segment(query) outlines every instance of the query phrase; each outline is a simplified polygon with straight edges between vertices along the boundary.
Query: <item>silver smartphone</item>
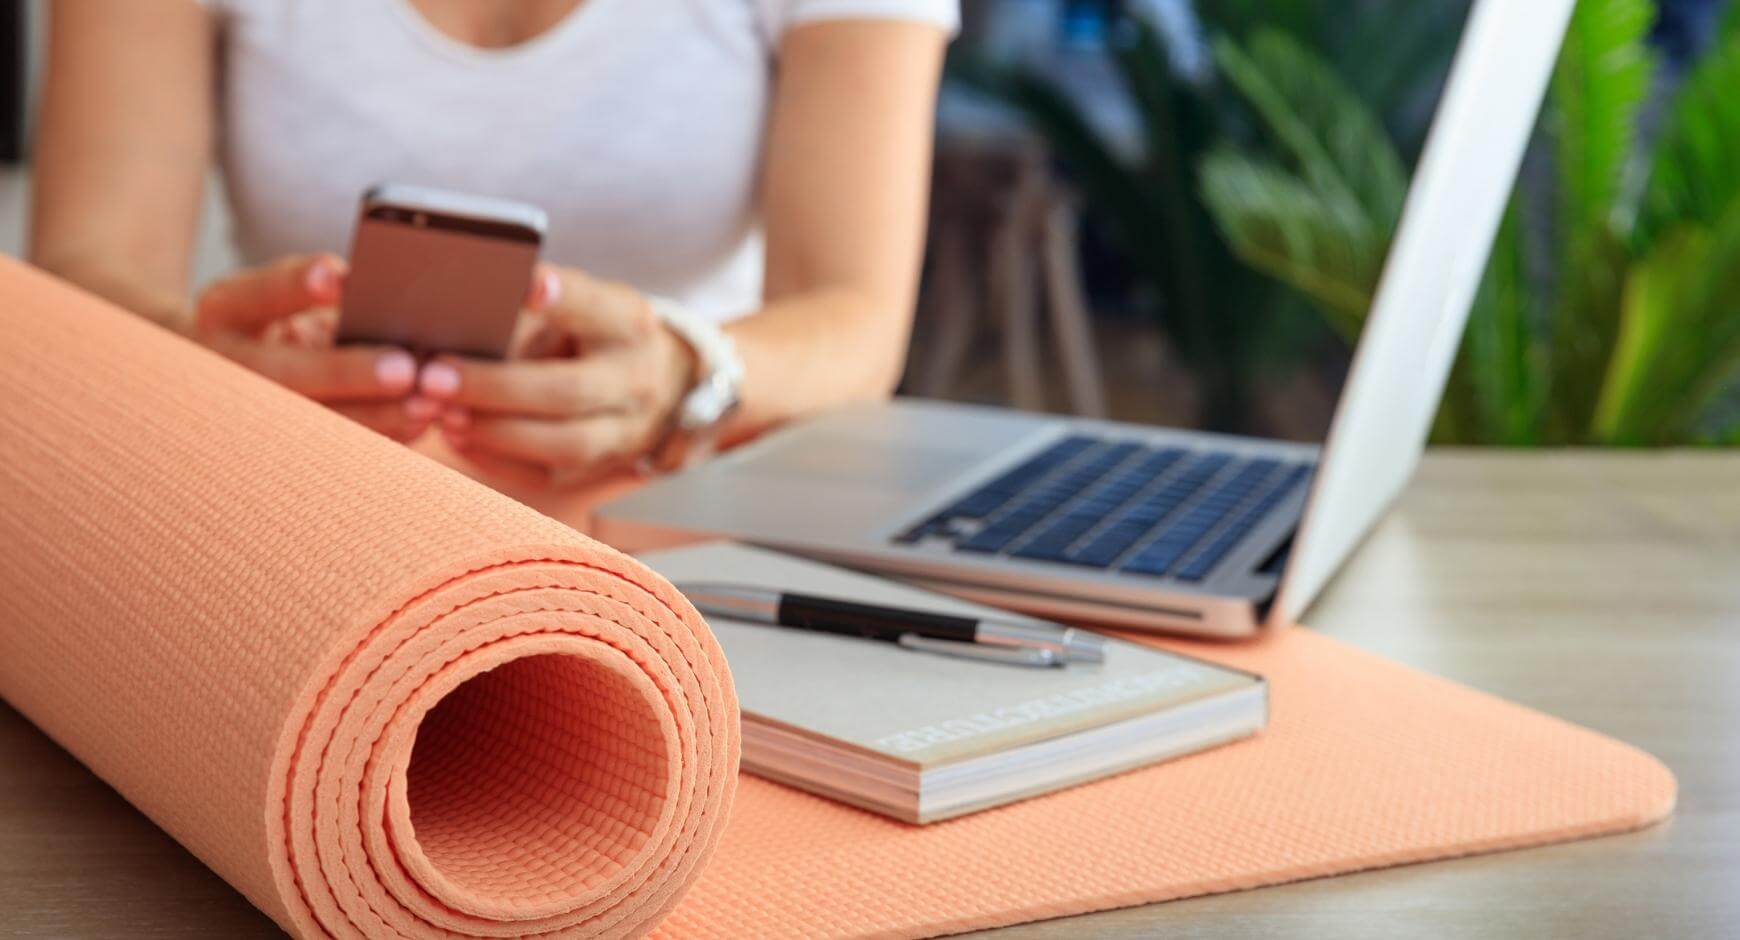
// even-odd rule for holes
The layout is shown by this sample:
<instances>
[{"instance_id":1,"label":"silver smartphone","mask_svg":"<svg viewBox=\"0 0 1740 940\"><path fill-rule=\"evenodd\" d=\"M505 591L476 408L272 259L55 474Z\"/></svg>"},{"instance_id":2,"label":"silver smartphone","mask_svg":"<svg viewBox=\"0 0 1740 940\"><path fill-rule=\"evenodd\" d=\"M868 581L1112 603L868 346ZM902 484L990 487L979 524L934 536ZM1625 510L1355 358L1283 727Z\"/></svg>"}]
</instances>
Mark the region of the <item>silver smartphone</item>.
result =
<instances>
[{"instance_id":1,"label":"silver smartphone","mask_svg":"<svg viewBox=\"0 0 1740 940\"><path fill-rule=\"evenodd\" d=\"M444 352L491 358L506 357L548 226L544 211L534 206L513 201L408 185L382 184L364 193L354 231L338 327L338 341L397 345L422 355Z\"/></svg>"}]
</instances>

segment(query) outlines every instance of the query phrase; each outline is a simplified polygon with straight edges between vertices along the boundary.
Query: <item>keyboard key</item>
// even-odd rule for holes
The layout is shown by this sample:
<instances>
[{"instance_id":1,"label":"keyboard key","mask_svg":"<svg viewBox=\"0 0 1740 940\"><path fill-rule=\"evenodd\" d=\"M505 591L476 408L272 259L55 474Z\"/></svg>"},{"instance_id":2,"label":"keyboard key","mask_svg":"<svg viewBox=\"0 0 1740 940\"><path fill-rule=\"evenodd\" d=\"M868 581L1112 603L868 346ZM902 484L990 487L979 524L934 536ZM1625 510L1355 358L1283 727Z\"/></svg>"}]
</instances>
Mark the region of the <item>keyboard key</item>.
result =
<instances>
[{"instance_id":1,"label":"keyboard key","mask_svg":"<svg viewBox=\"0 0 1740 940\"><path fill-rule=\"evenodd\" d=\"M1176 576L1185 580L1200 580L1206 577L1214 568L1304 477L1306 469L1302 464L1286 474L1258 499L1246 507L1178 570Z\"/></svg>"},{"instance_id":2,"label":"keyboard key","mask_svg":"<svg viewBox=\"0 0 1740 940\"><path fill-rule=\"evenodd\" d=\"M1153 452L1134 444L1113 447L1104 459L1096 459L1096 464L1106 464L1117 468L1072 506L1066 514L1055 519L1038 534L1014 552L1015 556L1039 560L1080 562L1066 554L1068 547L1106 520L1116 509L1149 484L1184 453L1176 448Z\"/></svg>"},{"instance_id":3,"label":"keyboard key","mask_svg":"<svg viewBox=\"0 0 1740 940\"><path fill-rule=\"evenodd\" d=\"M983 518L996 510L1013 495L1015 491L1006 491L994 489L982 489L971 494L966 498L948 508L944 514L953 517Z\"/></svg>"},{"instance_id":4,"label":"keyboard key","mask_svg":"<svg viewBox=\"0 0 1740 940\"><path fill-rule=\"evenodd\" d=\"M1085 514L1072 512L1055 520L1025 545L1013 553L1017 556L1053 560L1064 555L1067 548L1100 521L1101 516L1096 513Z\"/></svg>"},{"instance_id":5,"label":"keyboard key","mask_svg":"<svg viewBox=\"0 0 1740 940\"><path fill-rule=\"evenodd\" d=\"M1142 574L1163 575L1170 570L1190 547L1191 542L1165 535L1150 544L1139 552L1119 570Z\"/></svg>"},{"instance_id":6,"label":"keyboard key","mask_svg":"<svg viewBox=\"0 0 1740 940\"><path fill-rule=\"evenodd\" d=\"M1128 547L1136 542L1147 529L1143 525L1132 526L1120 523L1106 529L1087 544L1068 554L1063 560L1073 563L1095 567L1109 567Z\"/></svg>"},{"instance_id":7,"label":"keyboard key","mask_svg":"<svg viewBox=\"0 0 1740 940\"><path fill-rule=\"evenodd\" d=\"M1043 538L1035 538L1012 553L1013 556L1032 560L1051 561L1061 561L1066 559L1066 553L1069 543L1063 540Z\"/></svg>"},{"instance_id":8,"label":"keyboard key","mask_svg":"<svg viewBox=\"0 0 1740 940\"><path fill-rule=\"evenodd\" d=\"M986 518L1042 478L1096 444L1093 438L1077 435L1063 439L958 500L938 514L943 518Z\"/></svg>"},{"instance_id":9,"label":"keyboard key","mask_svg":"<svg viewBox=\"0 0 1740 940\"><path fill-rule=\"evenodd\" d=\"M1120 464L1142 450L1139 444L1104 444L1096 447L1078 449L1075 461L1067 464L1061 475L1043 480L1008 502L1009 507L989 517L987 527L956 547L967 552L988 553L1002 552L1019 540L1029 529L1054 513ZM1036 550L1058 555L1067 544L1051 549L1043 546Z\"/></svg>"},{"instance_id":10,"label":"keyboard key","mask_svg":"<svg viewBox=\"0 0 1740 940\"><path fill-rule=\"evenodd\" d=\"M1067 559L1082 564L1103 567L1109 566L1127 550L1149 532L1154 525L1171 514L1200 487L1225 465L1227 459L1220 454L1197 458L1186 465L1180 474L1149 495L1108 517L1106 526ZM1182 451L1172 450L1160 469L1168 468L1184 455Z\"/></svg>"},{"instance_id":11,"label":"keyboard key","mask_svg":"<svg viewBox=\"0 0 1740 940\"><path fill-rule=\"evenodd\" d=\"M1164 524L1153 542L1139 550L1120 570L1139 574L1166 575L1201 540L1248 496L1249 490L1274 471L1277 461L1258 459L1237 464L1231 475L1200 496L1180 515ZM1225 468L1230 459L1223 457L1207 472L1195 466L1180 483L1193 479L1199 488ZM1208 465L1209 459L1200 462Z\"/></svg>"},{"instance_id":12,"label":"keyboard key","mask_svg":"<svg viewBox=\"0 0 1740 940\"><path fill-rule=\"evenodd\" d=\"M987 527L956 546L958 550L977 553L994 553L1000 551L1018 538L1025 529L1038 519L1023 518L1019 519L1007 519L1002 523Z\"/></svg>"}]
</instances>

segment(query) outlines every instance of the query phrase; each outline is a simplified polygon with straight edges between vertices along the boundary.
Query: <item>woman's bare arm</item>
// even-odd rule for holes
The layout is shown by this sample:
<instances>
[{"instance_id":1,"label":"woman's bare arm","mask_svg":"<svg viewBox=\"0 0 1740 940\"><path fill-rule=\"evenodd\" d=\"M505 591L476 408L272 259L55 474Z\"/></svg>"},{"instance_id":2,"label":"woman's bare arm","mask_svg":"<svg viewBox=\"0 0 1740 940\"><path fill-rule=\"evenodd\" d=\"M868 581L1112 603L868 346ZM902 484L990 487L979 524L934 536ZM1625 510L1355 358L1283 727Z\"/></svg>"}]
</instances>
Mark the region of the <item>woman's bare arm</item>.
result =
<instances>
[{"instance_id":1,"label":"woman's bare arm","mask_svg":"<svg viewBox=\"0 0 1740 940\"><path fill-rule=\"evenodd\" d=\"M900 378L911 322L923 244L936 91L947 37L933 26L897 22L843 21L800 26L785 36L776 65L776 89L763 169L763 211L768 245L764 309L730 326L747 366L743 408L733 430L739 435L838 404L887 396Z\"/></svg>"},{"instance_id":2,"label":"woman's bare arm","mask_svg":"<svg viewBox=\"0 0 1740 940\"><path fill-rule=\"evenodd\" d=\"M50 5L49 47L40 118L34 142L34 189L29 256L37 265L162 324L184 330L189 324L188 275L212 144L215 40L212 16L190 0L145 3L60 0Z\"/></svg>"},{"instance_id":3,"label":"woman's bare arm","mask_svg":"<svg viewBox=\"0 0 1740 940\"><path fill-rule=\"evenodd\" d=\"M171 329L185 332L231 359L391 436L411 440L428 427L430 411L405 402L415 382L415 361L402 350L355 346L331 349L330 330L302 330L324 338L307 342L287 341L299 325L330 324L345 272L342 259L328 255L285 258L267 266L235 273L209 287L196 303L189 298L189 271L214 136L216 28L211 16L191 0L108 1L58 0L52 6L48 67L34 162L35 185L30 254L37 265Z\"/></svg>"}]
</instances>

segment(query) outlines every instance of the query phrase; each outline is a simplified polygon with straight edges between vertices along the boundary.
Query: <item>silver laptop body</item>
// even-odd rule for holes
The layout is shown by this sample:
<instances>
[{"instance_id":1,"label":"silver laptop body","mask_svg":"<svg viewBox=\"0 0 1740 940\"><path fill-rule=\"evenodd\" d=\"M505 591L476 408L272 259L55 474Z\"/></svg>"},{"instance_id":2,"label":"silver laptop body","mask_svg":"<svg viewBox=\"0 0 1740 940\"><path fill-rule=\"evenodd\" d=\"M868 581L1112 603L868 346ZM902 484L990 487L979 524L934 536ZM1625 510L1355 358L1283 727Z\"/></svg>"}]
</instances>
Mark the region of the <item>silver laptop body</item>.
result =
<instances>
[{"instance_id":1,"label":"silver laptop body","mask_svg":"<svg viewBox=\"0 0 1740 940\"><path fill-rule=\"evenodd\" d=\"M1470 15L1325 445L1308 445L905 399L844 409L790 427L599 508L594 524L603 540L633 551L710 537L726 537L901 577L960 595L1049 617L1233 638L1296 621L1407 481L1421 452L1575 0L1478 0Z\"/></svg>"}]
</instances>

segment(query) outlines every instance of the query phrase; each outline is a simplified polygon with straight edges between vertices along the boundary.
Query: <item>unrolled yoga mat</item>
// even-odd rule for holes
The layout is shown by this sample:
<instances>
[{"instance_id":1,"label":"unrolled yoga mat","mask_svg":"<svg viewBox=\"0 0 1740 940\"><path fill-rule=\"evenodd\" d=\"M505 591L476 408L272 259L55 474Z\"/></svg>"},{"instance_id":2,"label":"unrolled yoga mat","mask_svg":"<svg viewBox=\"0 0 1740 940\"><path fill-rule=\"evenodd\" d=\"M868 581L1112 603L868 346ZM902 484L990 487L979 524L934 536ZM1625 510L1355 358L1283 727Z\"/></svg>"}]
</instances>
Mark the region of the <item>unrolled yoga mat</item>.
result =
<instances>
[{"instance_id":1,"label":"unrolled yoga mat","mask_svg":"<svg viewBox=\"0 0 1740 940\"><path fill-rule=\"evenodd\" d=\"M482 937L629 935L643 933L667 913L713 854L737 783L738 711L724 659L702 619L669 584L633 560L156 328L7 260L0 266L0 693L288 930L301 936Z\"/></svg>"},{"instance_id":2,"label":"unrolled yoga mat","mask_svg":"<svg viewBox=\"0 0 1740 940\"><path fill-rule=\"evenodd\" d=\"M1004 808L917 829L748 776L743 780L726 836L709 868L657 934L670 937L775 937L924 936L1242 889L1366 869L1542 844L1641 828L1667 816L1675 799L1675 779L1655 758L1610 738L1377 657L1301 628L1259 644L1168 643L1163 646L1261 673L1270 680L1271 724L1254 739Z\"/></svg>"},{"instance_id":3,"label":"unrolled yoga mat","mask_svg":"<svg viewBox=\"0 0 1740 940\"><path fill-rule=\"evenodd\" d=\"M554 923L550 908L574 904L577 931L650 927L669 937L828 937L935 934L1641 828L1672 811L1674 779L1654 758L1605 737L1296 629L1253 645L1165 644L1267 675L1272 685L1272 724L1259 738L1002 809L918 829L750 777L742 781L724 838L685 897L668 909L715 839L735 754L734 707L714 646L683 604L641 569L255 379L9 264L0 283L0 691L280 922L305 934L422 935L446 918L463 919L463 933L522 936ZM452 643L452 629L507 633L536 624L560 642L593 629L617 638L549 657L518 646L500 656L526 654L415 718L451 684L492 662L462 655L445 681L406 698L404 688L446 655L411 650ZM646 785L694 775L687 804L666 795L653 822ZM655 876L622 875L637 840ZM501 790L556 799L493 803L474 796ZM515 791L499 761L538 779L532 791ZM309 691L320 682L350 698L342 711ZM431 612L450 605L475 622L465 628ZM539 866L581 858L573 878ZM412 642L389 657L378 647L387 635ZM578 520L583 499L546 503ZM503 568L474 570L457 557L481 557ZM378 672L404 668L406 681L385 685ZM591 689L581 710L562 691ZM550 576L563 586L521 590Z\"/></svg>"}]
</instances>

